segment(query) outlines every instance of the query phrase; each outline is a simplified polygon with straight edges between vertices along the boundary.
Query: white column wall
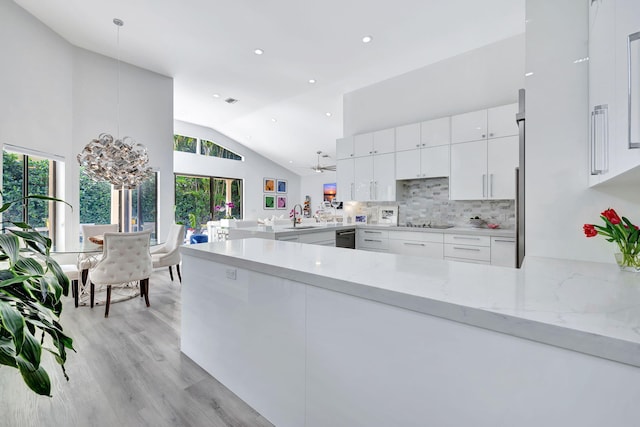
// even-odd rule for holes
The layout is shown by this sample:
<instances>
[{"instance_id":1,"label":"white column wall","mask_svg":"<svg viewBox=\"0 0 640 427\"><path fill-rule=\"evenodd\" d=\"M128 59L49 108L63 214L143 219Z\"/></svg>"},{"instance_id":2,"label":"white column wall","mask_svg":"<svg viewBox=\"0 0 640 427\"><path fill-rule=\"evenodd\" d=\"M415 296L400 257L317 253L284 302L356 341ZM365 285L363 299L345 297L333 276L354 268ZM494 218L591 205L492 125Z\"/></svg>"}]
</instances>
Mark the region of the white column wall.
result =
<instances>
[{"instance_id":1,"label":"white column wall","mask_svg":"<svg viewBox=\"0 0 640 427\"><path fill-rule=\"evenodd\" d=\"M594 261L613 262L614 246L599 237L587 240L581 228L584 223L600 223L599 213L610 207L636 221L640 220L640 194L636 186L590 189L588 185L588 62L573 63L577 59L588 56L588 3L583 0L565 0L549 2L531 0L527 2L526 70L534 74L526 78L526 121L527 131L526 166L526 254L530 255Z\"/></svg>"}]
</instances>

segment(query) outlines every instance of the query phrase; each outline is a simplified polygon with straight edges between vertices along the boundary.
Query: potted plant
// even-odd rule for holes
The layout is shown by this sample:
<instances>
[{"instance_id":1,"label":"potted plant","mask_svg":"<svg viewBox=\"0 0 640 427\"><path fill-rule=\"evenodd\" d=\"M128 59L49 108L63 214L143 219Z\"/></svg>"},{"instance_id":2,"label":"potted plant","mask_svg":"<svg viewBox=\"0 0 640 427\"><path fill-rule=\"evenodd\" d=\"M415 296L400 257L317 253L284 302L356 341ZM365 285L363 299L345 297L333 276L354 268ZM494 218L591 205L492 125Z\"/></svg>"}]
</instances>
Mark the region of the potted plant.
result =
<instances>
[{"instance_id":1,"label":"potted plant","mask_svg":"<svg viewBox=\"0 0 640 427\"><path fill-rule=\"evenodd\" d=\"M56 361L60 364L65 377L68 381L65 366L67 350L74 350L72 339L64 333L59 321L62 310L61 296L68 295L69 281L57 262L50 255L52 241L27 224L20 222L10 222L18 229L5 229L5 233L0 234L0 261L7 262L0 270L0 365L17 368L27 386L37 394L50 396L51 384L47 372L40 364L43 348L54 356ZM45 196L31 195L21 199L3 203L0 209L0 213L5 211L13 204L24 203L29 199L38 199L50 201L62 201ZM21 249L22 242L26 245L27 249Z\"/></svg>"}]
</instances>

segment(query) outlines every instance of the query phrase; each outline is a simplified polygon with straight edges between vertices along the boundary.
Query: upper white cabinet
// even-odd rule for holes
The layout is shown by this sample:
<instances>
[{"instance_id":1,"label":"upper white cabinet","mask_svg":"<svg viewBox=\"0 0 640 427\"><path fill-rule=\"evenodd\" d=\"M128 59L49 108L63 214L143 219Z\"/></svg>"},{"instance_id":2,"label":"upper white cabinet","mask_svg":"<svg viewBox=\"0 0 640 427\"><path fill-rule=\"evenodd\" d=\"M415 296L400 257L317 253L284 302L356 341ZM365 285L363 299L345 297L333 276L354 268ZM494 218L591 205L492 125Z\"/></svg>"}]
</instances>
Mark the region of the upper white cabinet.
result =
<instances>
[{"instance_id":1,"label":"upper white cabinet","mask_svg":"<svg viewBox=\"0 0 640 427\"><path fill-rule=\"evenodd\" d=\"M496 138L508 136L513 136L518 134L518 129L515 118L518 106L514 103L485 110L481 110L453 116L451 118L451 143L459 143L491 138Z\"/></svg>"},{"instance_id":2,"label":"upper white cabinet","mask_svg":"<svg viewBox=\"0 0 640 427\"><path fill-rule=\"evenodd\" d=\"M611 180L640 165L640 2L636 0L594 0L589 2L589 174L589 184L594 185Z\"/></svg>"},{"instance_id":3,"label":"upper white cabinet","mask_svg":"<svg viewBox=\"0 0 640 427\"><path fill-rule=\"evenodd\" d=\"M420 122L421 134L421 147L430 147L450 144L451 138L451 117L444 117L442 118Z\"/></svg>"},{"instance_id":4,"label":"upper white cabinet","mask_svg":"<svg viewBox=\"0 0 640 427\"><path fill-rule=\"evenodd\" d=\"M336 163L336 175L337 199L343 201L347 201L356 200L355 195L354 166L354 159L339 159Z\"/></svg>"},{"instance_id":5,"label":"upper white cabinet","mask_svg":"<svg viewBox=\"0 0 640 427\"><path fill-rule=\"evenodd\" d=\"M394 153L385 153L387 154L360 157L354 158L354 200L361 201L395 201L396 189L394 159Z\"/></svg>"},{"instance_id":6,"label":"upper white cabinet","mask_svg":"<svg viewBox=\"0 0 640 427\"><path fill-rule=\"evenodd\" d=\"M391 128L365 134L357 135L354 138L354 157L359 157L378 154L393 153L395 150L395 129Z\"/></svg>"},{"instance_id":7,"label":"upper white cabinet","mask_svg":"<svg viewBox=\"0 0 640 427\"><path fill-rule=\"evenodd\" d=\"M515 199L515 168L518 164L519 145L517 136L499 138L456 144L452 144L451 153L450 200Z\"/></svg>"},{"instance_id":8,"label":"upper white cabinet","mask_svg":"<svg viewBox=\"0 0 640 427\"><path fill-rule=\"evenodd\" d=\"M336 156L337 160L346 159L354 157L354 137L352 136L343 138L336 140Z\"/></svg>"},{"instance_id":9,"label":"upper white cabinet","mask_svg":"<svg viewBox=\"0 0 640 427\"><path fill-rule=\"evenodd\" d=\"M421 143L421 134L420 123L415 123L403 126L395 128L396 147L396 151L404 151L419 148Z\"/></svg>"},{"instance_id":10,"label":"upper white cabinet","mask_svg":"<svg viewBox=\"0 0 640 427\"><path fill-rule=\"evenodd\" d=\"M487 110L481 110L452 116L451 119L451 143L459 143L479 140L487 138Z\"/></svg>"}]
</instances>

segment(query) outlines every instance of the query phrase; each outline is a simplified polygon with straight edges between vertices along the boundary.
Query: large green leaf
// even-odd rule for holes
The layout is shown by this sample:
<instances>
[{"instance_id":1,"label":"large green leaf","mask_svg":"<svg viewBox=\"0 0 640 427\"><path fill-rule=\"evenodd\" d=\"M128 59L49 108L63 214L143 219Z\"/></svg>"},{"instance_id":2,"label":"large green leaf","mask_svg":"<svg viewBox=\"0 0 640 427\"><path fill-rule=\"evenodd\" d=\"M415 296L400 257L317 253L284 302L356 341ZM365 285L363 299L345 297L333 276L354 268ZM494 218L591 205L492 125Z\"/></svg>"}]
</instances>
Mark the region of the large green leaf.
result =
<instances>
[{"instance_id":1,"label":"large green leaf","mask_svg":"<svg viewBox=\"0 0 640 427\"><path fill-rule=\"evenodd\" d=\"M42 348L40 343L30 332L26 332L24 336L24 340L21 352L19 353L19 357L23 358L28 362L36 369L40 364Z\"/></svg>"},{"instance_id":2,"label":"large green leaf","mask_svg":"<svg viewBox=\"0 0 640 427\"><path fill-rule=\"evenodd\" d=\"M30 369L28 363L19 358L17 358L19 369L26 384L36 393L41 395L50 396L51 389L51 385L49 377L46 371L41 366L34 370Z\"/></svg>"},{"instance_id":3,"label":"large green leaf","mask_svg":"<svg viewBox=\"0 0 640 427\"><path fill-rule=\"evenodd\" d=\"M68 295L69 285L69 279L67 275L63 271L59 264L51 258L46 258L46 264L49 269L53 274L57 281L62 287L62 293L66 296ZM60 299L60 296L56 297Z\"/></svg>"},{"instance_id":4,"label":"large green leaf","mask_svg":"<svg viewBox=\"0 0 640 427\"><path fill-rule=\"evenodd\" d=\"M21 350L24 339L24 334L25 320L19 312L15 308L5 301L0 301L0 319L4 328L12 335L16 351L19 354Z\"/></svg>"},{"instance_id":5,"label":"large green leaf","mask_svg":"<svg viewBox=\"0 0 640 427\"><path fill-rule=\"evenodd\" d=\"M0 364L10 366L16 368L17 364L15 358L16 354L14 345L13 340L8 338L0 337Z\"/></svg>"},{"instance_id":6,"label":"large green leaf","mask_svg":"<svg viewBox=\"0 0 640 427\"><path fill-rule=\"evenodd\" d=\"M44 269L40 263L36 259L32 258L27 258L21 257L16 263L14 267L17 271L28 273L32 275L41 275L45 273Z\"/></svg>"},{"instance_id":7,"label":"large green leaf","mask_svg":"<svg viewBox=\"0 0 640 427\"><path fill-rule=\"evenodd\" d=\"M19 239L15 235L11 234L0 234L0 249L9 257L11 265L13 265L17 262L19 255Z\"/></svg>"}]
</instances>

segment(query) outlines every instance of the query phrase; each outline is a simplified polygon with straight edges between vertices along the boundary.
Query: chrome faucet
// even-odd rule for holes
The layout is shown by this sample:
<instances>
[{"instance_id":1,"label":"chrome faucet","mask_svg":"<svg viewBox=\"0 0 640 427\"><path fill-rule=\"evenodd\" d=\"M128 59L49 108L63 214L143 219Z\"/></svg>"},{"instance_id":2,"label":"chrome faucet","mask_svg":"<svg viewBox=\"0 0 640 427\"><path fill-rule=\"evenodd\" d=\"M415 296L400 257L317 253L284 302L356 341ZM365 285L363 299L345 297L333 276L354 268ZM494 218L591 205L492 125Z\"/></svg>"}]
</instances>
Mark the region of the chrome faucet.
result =
<instances>
[{"instance_id":1,"label":"chrome faucet","mask_svg":"<svg viewBox=\"0 0 640 427\"><path fill-rule=\"evenodd\" d=\"M292 211L293 217L293 227L295 228L297 221L296 212L297 214L296 208L299 207L300 209L300 215L302 218L303 214L303 209L301 205L299 204L295 204Z\"/></svg>"}]
</instances>

